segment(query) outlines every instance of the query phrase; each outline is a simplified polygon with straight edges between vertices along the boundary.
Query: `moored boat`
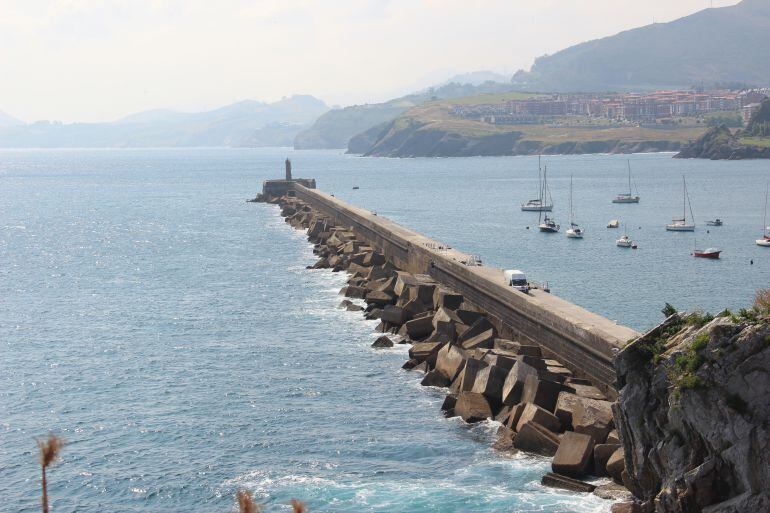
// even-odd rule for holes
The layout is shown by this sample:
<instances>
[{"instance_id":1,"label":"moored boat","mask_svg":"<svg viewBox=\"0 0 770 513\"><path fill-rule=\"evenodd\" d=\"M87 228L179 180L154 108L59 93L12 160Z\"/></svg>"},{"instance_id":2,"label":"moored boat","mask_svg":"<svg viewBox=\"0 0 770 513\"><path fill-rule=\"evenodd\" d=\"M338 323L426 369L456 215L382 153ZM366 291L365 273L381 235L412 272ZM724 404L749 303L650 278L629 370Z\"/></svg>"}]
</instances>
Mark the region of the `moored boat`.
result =
<instances>
[{"instance_id":1,"label":"moored boat","mask_svg":"<svg viewBox=\"0 0 770 513\"><path fill-rule=\"evenodd\" d=\"M715 218L717 219L707 221L706 224L709 226L721 226L723 225L723 221L719 218Z\"/></svg>"},{"instance_id":2,"label":"moored boat","mask_svg":"<svg viewBox=\"0 0 770 513\"><path fill-rule=\"evenodd\" d=\"M552 211L553 207L552 201L549 202L550 193L547 186L547 167L543 170L540 165L540 159L539 157L538 166L539 198L531 199L521 205L521 211L549 212Z\"/></svg>"},{"instance_id":3,"label":"moored boat","mask_svg":"<svg viewBox=\"0 0 770 513\"><path fill-rule=\"evenodd\" d=\"M763 224L763 233L762 238L755 241L757 245L764 247L770 247L770 227L767 226L768 193L770 192L770 181L766 186L766 192L764 213Z\"/></svg>"},{"instance_id":4,"label":"moored boat","mask_svg":"<svg viewBox=\"0 0 770 513\"><path fill-rule=\"evenodd\" d=\"M566 236L569 238L578 239L582 239L584 235L584 231L574 220L573 196L572 175L570 181L570 228L566 230Z\"/></svg>"},{"instance_id":5,"label":"moored boat","mask_svg":"<svg viewBox=\"0 0 770 513\"><path fill-rule=\"evenodd\" d=\"M683 214L682 218L674 218L671 223L666 225L666 231L682 231L686 232L695 231L694 217L687 189L685 177L683 175ZM686 215L688 205L690 211L692 222L688 222Z\"/></svg>"},{"instance_id":6,"label":"moored boat","mask_svg":"<svg viewBox=\"0 0 770 513\"><path fill-rule=\"evenodd\" d=\"M619 221L616 219L612 219L614 220L610 220L607 225L607 228L612 229L619 228Z\"/></svg>"},{"instance_id":7,"label":"moored boat","mask_svg":"<svg viewBox=\"0 0 770 513\"><path fill-rule=\"evenodd\" d=\"M638 192L635 195L633 192L631 183L632 183L630 163L630 159L628 162L628 193L621 193L616 196L612 201L614 203L639 203L640 199Z\"/></svg>"},{"instance_id":8,"label":"moored boat","mask_svg":"<svg viewBox=\"0 0 770 513\"><path fill-rule=\"evenodd\" d=\"M699 249L695 249L692 254L694 257L712 259L719 259L722 251L716 248L707 248L703 250Z\"/></svg>"}]
</instances>

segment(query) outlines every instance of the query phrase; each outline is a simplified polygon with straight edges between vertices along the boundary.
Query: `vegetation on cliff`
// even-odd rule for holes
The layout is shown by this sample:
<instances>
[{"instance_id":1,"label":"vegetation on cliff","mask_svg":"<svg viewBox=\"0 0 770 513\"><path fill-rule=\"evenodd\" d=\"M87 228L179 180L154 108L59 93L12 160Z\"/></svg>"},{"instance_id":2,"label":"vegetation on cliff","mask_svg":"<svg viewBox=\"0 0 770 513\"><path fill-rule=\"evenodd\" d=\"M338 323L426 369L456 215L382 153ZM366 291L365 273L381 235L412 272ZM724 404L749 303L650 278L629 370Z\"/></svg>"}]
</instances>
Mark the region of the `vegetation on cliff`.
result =
<instances>
[{"instance_id":1,"label":"vegetation on cliff","mask_svg":"<svg viewBox=\"0 0 770 513\"><path fill-rule=\"evenodd\" d=\"M738 130L734 132L724 125L717 126L710 129L698 139L685 146L675 158L706 158L714 160L733 160L759 158L770 158L770 99L765 99L758 110L753 115L745 130Z\"/></svg>"},{"instance_id":2,"label":"vegetation on cliff","mask_svg":"<svg viewBox=\"0 0 770 513\"><path fill-rule=\"evenodd\" d=\"M662 324L628 345L617 357L615 365L618 376L619 397L615 407L615 418L625 453L625 483L634 494L658 513L680 513L709 510L722 512L767 511L770 506L769 473L770 451L770 290L759 291L754 307L735 314L725 311L715 318L701 313L684 314L674 313Z\"/></svg>"}]
</instances>

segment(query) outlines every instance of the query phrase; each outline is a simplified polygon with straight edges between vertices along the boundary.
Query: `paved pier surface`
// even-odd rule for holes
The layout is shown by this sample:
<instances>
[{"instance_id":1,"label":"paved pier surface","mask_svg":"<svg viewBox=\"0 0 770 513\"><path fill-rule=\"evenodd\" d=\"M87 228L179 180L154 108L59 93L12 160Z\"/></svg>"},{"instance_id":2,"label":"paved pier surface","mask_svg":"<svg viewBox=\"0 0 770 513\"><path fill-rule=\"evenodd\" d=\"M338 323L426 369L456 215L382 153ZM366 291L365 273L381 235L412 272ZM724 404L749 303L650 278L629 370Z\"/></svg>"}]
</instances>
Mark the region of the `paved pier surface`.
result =
<instances>
[{"instance_id":1,"label":"paved pier surface","mask_svg":"<svg viewBox=\"0 0 770 513\"><path fill-rule=\"evenodd\" d=\"M458 292L489 314L503 336L509 336L534 342L559 359L576 375L589 378L612 395L616 379L612 363L615 352L640 333L551 294L538 290L525 294L507 286L502 269L467 264L473 260L471 256L379 216L374 212L347 204L326 193L295 184L293 188L297 197L328 216L340 225L350 227L362 239L381 252L399 268L414 273L429 274L438 282Z\"/></svg>"}]
</instances>

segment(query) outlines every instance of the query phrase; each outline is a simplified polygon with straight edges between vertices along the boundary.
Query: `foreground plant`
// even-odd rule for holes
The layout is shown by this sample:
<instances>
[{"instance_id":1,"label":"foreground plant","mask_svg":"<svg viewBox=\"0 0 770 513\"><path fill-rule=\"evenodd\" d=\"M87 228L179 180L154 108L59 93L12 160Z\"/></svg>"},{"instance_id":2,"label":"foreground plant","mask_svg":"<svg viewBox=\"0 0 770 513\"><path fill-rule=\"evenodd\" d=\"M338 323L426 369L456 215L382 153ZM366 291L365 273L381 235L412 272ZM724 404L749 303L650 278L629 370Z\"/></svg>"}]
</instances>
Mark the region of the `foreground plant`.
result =
<instances>
[{"instance_id":1,"label":"foreground plant","mask_svg":"<svg viewBox=\"0 0 770 513\"><path fill-rule=\"evenodd\" d=\"M42 505L43 513L48 513L49 509L47 487L46 469L56 461L64 444L64 440L52 434L45 440L36 440L38 446L40 450L40 461L42 472Z\"/></svg>"}]
</instances>

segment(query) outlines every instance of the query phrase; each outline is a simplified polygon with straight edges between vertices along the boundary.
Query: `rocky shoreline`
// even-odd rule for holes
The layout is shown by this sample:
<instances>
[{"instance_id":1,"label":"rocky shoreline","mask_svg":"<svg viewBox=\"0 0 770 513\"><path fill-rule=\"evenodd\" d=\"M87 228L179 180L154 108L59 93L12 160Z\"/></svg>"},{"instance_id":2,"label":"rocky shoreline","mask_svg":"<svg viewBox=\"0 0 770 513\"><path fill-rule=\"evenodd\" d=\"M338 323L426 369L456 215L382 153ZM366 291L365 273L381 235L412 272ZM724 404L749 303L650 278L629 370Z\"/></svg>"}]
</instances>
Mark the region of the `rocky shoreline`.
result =
<instances>
[{"instance_id":1,"label":"rocky shoreline","mask_svg":"<svg viewBox=\"0 0 770 513\"><path fill-rule=\"evenodd\" d=\"M533 342L500 338L493 319L462 296L427 276L400 271L356 234L294 197L259 197L254 200L279 205L288 225L305 230L319 260L309 268L350 274L340 307L380 320L377 330L384 334L371 345L376 348L410 343L409 358L402 368L419 374L422 385L448 389L441 409L446 417L459 417L469 423L492 420L500 423L494 448L505 453L522 451L552 458L551 469L541 484L613 500L612 513L733 513L770 510L770 291L766 291L768 305L742 311L737 315L725 311L716 318L698 313L670 315L663 323L627 345L615 358L618 397L614 402L589 381L577 376ZM585 479L609 477L598 487ZM365 308L351 299L364 300Z\"/></svg>"},{"instance_id":2,"label":"rocky shoreline","mask_svg":"<svg viewBox=\"0 0 770 513\"><path fill-rule=\"evenodd\" d=\"M544 356L539 346L514 340L501 339L489 317L460 295L436 282L429 276L400 271L355 234L295 198L285 197L260 200L280 205L281 213L293 228L306 230L319 260L309 268L349 272L348 285L339 292L346 297L339 306L352 311L361 311L366 318L380 320L377 330L385 334L374 342L373 347L391 347L396 343L410 344L409 357L403 368L420 374L422 385L449 389L441 409L446 417L458 416L470 423L491 419L501 423L494 448L507 453L522 451L552 457L552 472L543 477L542 484L579 492L593 492L606 499L630 499L631 495L622 483L625 460L614 423L611 401L589 381L575 377L557 360ZM599 486L583 481L587 477L609 476L613 480ZM359 306L349 299L363 299L367 307Z\"/></svg>"}]
</instances>

